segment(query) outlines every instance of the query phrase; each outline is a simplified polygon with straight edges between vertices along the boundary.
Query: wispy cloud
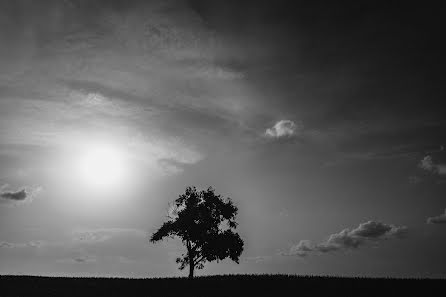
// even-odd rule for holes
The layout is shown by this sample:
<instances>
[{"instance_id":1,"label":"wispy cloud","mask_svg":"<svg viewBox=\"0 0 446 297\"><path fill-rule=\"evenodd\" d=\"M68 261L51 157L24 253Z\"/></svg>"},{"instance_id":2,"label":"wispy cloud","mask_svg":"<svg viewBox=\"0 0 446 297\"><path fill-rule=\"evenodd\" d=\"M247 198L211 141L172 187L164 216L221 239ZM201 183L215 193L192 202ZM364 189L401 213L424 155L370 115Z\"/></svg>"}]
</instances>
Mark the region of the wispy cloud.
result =
<instances>
[{"instance_id":1,"label":"wispy cloud","mask_svg":"<svg viewBox=\"0 0 446 297\"><path fill-rule=\"evenodd\" d=\"M147 1L129 4L127 9L117 9L113 3L102 3L100 9L96 4L88 2L69 5L64 1L59 4L41 4L38 8L31 4L17 6L17 24L8 21L15 17L5 16L6 24L0 30L18 37L9 43L7 53L19 53L1 61L5 63L0 72L0 144L39 145L57 149L73 135L103 134L107 136L126 135L125 143L136 150L139 158L156 165L164 174L174 174L183 171L181 164L193 164L206 157L206 151L202 149L203 132L221 131L229 123L237 125L242 118L240 112L252 110L247 108L249 99L243 71L219 58L223 53L215 41L215 35L202 21L195 11L187 5L161 1ZM53 15L47 13L56 7L60 17L55 20ZM33 37L29 39L21 33L26 31ZM41 25L34 27L34 21Z\"/></svg>"},{"instance_id":2,"label":"wispy cloud","mask_svg":"<svg viewBox=\"0 0 446 297\"><path fill-rule=\"evenodd\" d=\"M272 259L272 256L268 255L264 255L266 256L257 256L245 257L241 260L244 262L250 262L259 263L263 263Z\"/></svg>"},{"instance_id":3,"label":"wispy cloud","mask_svg":"<svg viewBox=\"0 0 446 297\"><path fill-rule=\"evenodd\" d=\"M150 139L141 135L139 135L130 140L129 146L133 151L135 157L149 163L155 162L167 173L176 173L182 171L182 164L192 164L196 163L204 158L203 154L193 147L187 145L184 141L179 138L171 137L170 138L158 139L154 138Z\"/></svg>"},{"instance_id":4,"label":"wispy cloud","mask_svg":"<svg viewBox=\"0 0 446 297\"><path fill-rule=\"evenodd\" d=\"M287 255L292 255L305 256L311 253L326 253L339 251L356 249L370 242L376 243L382 240L393 238L403 238L407 233L407 227L403 226L396 226L374 221L369 221L361 224L356 229L345 229L338 233L330 235L327 240L321 243L314 245L308 240L301 240L298 244L291 247Z\"/></svg>"},{"instance_id":5,"label":"wispy cloud","mask_svg":"<svg viewBox=\"0 0 446 297\"><path fill-rule=\"evenodd\" d=\"M94 263L98 261L97 256L83 250L79 250L71 253L71 256L64 258L59 259L56 261L60 263L75 264Z\"/></svg>"},{"instance_id":6,"label":"wispy cloud","mask_svg":"<svg viewBox=\"0 0 446 297\"><path fill-rule=\"evenodd\" d=\"M15 243L4 241L0 241L0 248L24 248L28 247L33 248L39 248L47 244L45 243L47 242L39 240L35 240L25 243Z\"/></svg>"},{"instance_id":7,"label":"wispy cloud","mask_svg":"<svg viewBox=\"0 0 446 297\"><path fill-rule=\"evenodd\" d=\"M106 241L116 236L127 236L142 237L146 236L146 232L144 230L131 228L99 228L97 229L78 229L73 231L72 235L75 242L90 243L97 243Z\"/></svg>"}]
</instances>

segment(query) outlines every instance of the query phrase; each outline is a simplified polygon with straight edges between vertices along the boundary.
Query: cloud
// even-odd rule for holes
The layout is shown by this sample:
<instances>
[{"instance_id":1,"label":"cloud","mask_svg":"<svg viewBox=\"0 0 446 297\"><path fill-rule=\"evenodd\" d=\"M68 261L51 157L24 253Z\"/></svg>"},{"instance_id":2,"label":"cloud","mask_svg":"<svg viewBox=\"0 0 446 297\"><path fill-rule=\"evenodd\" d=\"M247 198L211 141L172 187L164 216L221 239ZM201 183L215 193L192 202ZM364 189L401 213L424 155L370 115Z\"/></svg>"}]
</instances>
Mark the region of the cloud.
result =
<instances>
[{"instance_id":1,"label":"cloud","mask_svg":"<svg viewBox=\"0 0 446 297\"><path fill-rule=\"evenodd\" d=\"M73 232L73 240L78 242L91 243L97 243L106 241L116 236L121 236L125 235L130 236L142 237L146 236L145 231L139 229L127 228L100 228L98 229L78 229Z\"/></svg>"},{"instance_id":2,"label":"cloud","mask_svg":"<svg viewBox=\"0 0 446 297\"><path fill-rule=\"evenodd\" d=\"M240 114L251 101L242 78L246 75L239 69L217 57L223 53L214 42L215 34L197 16L196 12L186 5L160 1L164 4L156 4L151 1L137 2L127 9L107 9L108 4L98 10L97 4L77 3L75 9L68 5L61 5L57 10L61 17L57 26L60 31L51 41L39 42L41 37L55 32L46 32L53 24L46 12L54 9L45 5L36 11L27 5L18 7L19 19L26 19L38 22L40 26L26 26L37 39L18 43L13 40L10 53L17 52L0 71L1 92L5 100L0 101L0 144L34 144L54 149L70 147L70 135L101 135L115 139L135 150L135 156L167 174L182 173L183 167L157 160L166 159L186 164L193 164L206 157L200 142L212 143L204 139L205 131L210 131L209 137L214 137L213 132L225 129L230 125L239 125ZM140 131L146 135L134 143L131 138ZM15 35L16 25L1 28ZM28 56L27 47L40 57ZM50 54L54 59L45 59ZM19 80L13 78L23 74Z\"/></svg>"},{"instance_id":3,"label":"cloud","mask_svg":"<svg viewBox=\"0 0 446 297\"><path fill-rule=\"evenodd\" d=\"M306 256L307 252L309 252L313 251L314 248L311 245L311 241L307 240L302 240L296 245L292 246L288 254L294 255L305 256Z\"/></svg>"},{"instance_id":4,"label":"cloud","mask_svg":"<svg viewBox=\"0 0 446 297\"><path fill-rule=\"evenodd\" d=\"M99 231L77 231L72 235L74 236L73 240L76 241L89 243L98 242L103 242L111 238L112 237L110 233L103 232Z\"/></svg>"},{"instance_id":5,"label":"cloud","mask_svg":"<svg viewBox=\"0 0 446 297\"><path fill-rule=\"evenodd\" d=\"M350 235L355 237L372 238L378 238L383 236L396 237L402 236L406 231L407 227L397 227L393 225L390 225L379 222L372 221L368 221L368 222L360 224L359 227L351 231Z\"/></svg>"},{"instance_id":6,"label":"cloud","mask_svg":"<svg viewBox=\"0 0 446 297\"><path fill-rule=\"evenodd\" d=\"M434 164L431 156L430 155L426 155L421 161L420 160L419 167L427 171L435 171L436 168Z\"/></svg>"},{"instance_id":7,"label":"cloud","mask_svg":"<svg viewBox=\"0 0 446 297\"><path fill-rule=\"evenodd\" d=\"M394 238L401 238L405 236L407 232L407 227L403 226L396 226L374 221L367 221L369 222L361 223L356 229L345 229L338 233L330 235L327 240L321 243L314 245L308 240L302 240L296 245L292 246L288 254L291 255L305 256L309 253L324 253L356 249L365 244L371 242L377 242L382 240Z\"/></svg>"},{"instance_id":8,"label":"cloud","mask_svg":"<svg viewBox=\"0 0 446 297\"><path fill-rule=\"evenodd\" d=\"M36 241L32 241L25 243L13 243L4 241L0 241L0 248L23 248L28 247L35 248L39 248L45 245L46 243L46 242L39 240L34 240Z\"/></svg>"},{"instance_id":9,"label":"cloud","mask_svg":"<svg viewBox=\"0 0 446 297\"><path fill-rule=\"evenodd\" d=\"M227 68L216 65L211 65L207 64L201 68L195 67L191 68L191 76L199 78L209 79L228 80L235 80L244 78L244 73Z\"/></svg>"},{"instance_id":10,"label":"cloud","mask_svg":"<svg viewBox=\"0 0 446 297\"><path fill-rule=\"evenodd\" d=\"M183 170L184 163L178 162L174 160L168 159L159 159L157 163L162 168L164 173L167 175L171 175L181 173Z\"/></svg>"},{"instance_id":11,"label":"cloud","mask_svg":"<svg viewBox=\"0 0 446 297\"><path fill-rule=\"evenodd\" d=\"M79 264L86 263L90 263L97 262L97 258L96 256L89 253L87 253L83 251L79 251L75 253L74 254L73 256L57 260L57 262L62 263L67 263L74 264L78 263Z\"/></svg>"},{"instance_id":12,"label":"cloud","mask_svg":"<svg viewBox=\"0 0 446 297\"><path fill-rule=\"evenodd\" d=\"M100 261L108 261L113 263L126 264L134 264L138 262L133 259L123 256L103 256L92 254L83 250L73 252L69 257L63 258L57 260L58 263L75 264L94 263Z\"/></svg>"},{"instance_id":13,"label":"cloud","mask_svg":"<svg viewBox=\"0 0 446 297\"><path fill-rule=\"evenodd\" d=\"M271 260L272 256L267 255L265 256L260 256L244 257L243 260L244 262L248 262L261 263L265 262L269 260Z\"/></svg>"},{"instance_id":14,"label":"cloud","mask_svg":"<svg viewBox=\"0 0 446 297\"><path fill-rule=\"evenodd\" d=\"M96 262L96 258L88 255L81 255L81 256L73 258L72 260L76 263L83 263Z\"/></svg>"},{"instance_id":15,"label":"cloud","mask_svg":"<svg viewBox=\"0 0 446 297\"><path fill-rule=\"evenodd\" d=\"M430 155L427 155L419 162L418 167L426 171L436 174L442 175L446 175L446 164L436 164L433 159Z\"/></svg>"},{"instance_id":16,"label":"cloud","mask_svg":"<svg viewBox=\"0 0 446 297\"><path fill-rule=\"evenodd\" d=\"M24 189L13 192L4 192L0 194L0 197L4 199L10 200L21 201L25 200L27 197L27 193L25 189Z\"/></svg>"},{"instance_id":17,"label":"cloud","mask_svg":"<svg viewBox=\"0 0 446 297\"><path fill-rule=\"evenodd\" d=\"M273 127L266 129L265 134L266 137L274 138L291 137L295 135L298 129L302 129L296 123L290 120L279 120Z\"/></svg>"},{"instance_id":18,"label":"cloud","mask_svg":"<svg viewBox=\"0 0 446 297\"><path fill-rule=\"evenodd\" d=\"M5 185L1 187L2 192L0 194L0 199L4 202L16 203L31 202L34 197L42 190L42 187L38 186L36 187L24 188L14 191L7 191L3 190L8 186L6 185Z\"/></svg>"},{"instance_id":19,"label":"cloud","mask_svg":"<svg viewBox=\"0 0 446 297\"><path fill-rule=\"evenodd\" d=\"M445 224L446 222L446 208L444 213L437 216L431 217L428 218L427 221L428 224Z\"/></svg>"}]
</instances>

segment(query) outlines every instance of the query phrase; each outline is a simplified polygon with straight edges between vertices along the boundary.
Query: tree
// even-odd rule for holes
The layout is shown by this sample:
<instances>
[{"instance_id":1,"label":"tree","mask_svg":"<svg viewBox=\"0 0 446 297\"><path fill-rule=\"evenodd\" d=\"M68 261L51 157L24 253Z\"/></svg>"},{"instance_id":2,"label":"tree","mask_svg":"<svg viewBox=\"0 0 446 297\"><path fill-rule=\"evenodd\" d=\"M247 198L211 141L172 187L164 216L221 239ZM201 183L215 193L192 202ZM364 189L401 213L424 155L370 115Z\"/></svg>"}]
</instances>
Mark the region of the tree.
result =
<instances>
[{"instance_id":1,"label":"tree","mask_svg":"<svg viewBox=\"0 0 446 297\"><path fill-rule=\"evenodd\" d=\"M177 237L181 239L187 250L182 256L177 258L176 262L180 264L179 269L182 270L189 265L189 278L193 278L194 268L203 269L205 262L218 261L229 258L238 264L240 256L243 250L243 241L238 234L233 231L237 226L235 219L238 209L233 203L230 198L223 199L220 195L216 195L212 186L205 190L197 191L196 187L187 187L184 194L181 194L174 202L170 204L168 219L156 232L151 235L150 242L155 243L167 237L173 238Z\"/></svg>"}]
</instances>

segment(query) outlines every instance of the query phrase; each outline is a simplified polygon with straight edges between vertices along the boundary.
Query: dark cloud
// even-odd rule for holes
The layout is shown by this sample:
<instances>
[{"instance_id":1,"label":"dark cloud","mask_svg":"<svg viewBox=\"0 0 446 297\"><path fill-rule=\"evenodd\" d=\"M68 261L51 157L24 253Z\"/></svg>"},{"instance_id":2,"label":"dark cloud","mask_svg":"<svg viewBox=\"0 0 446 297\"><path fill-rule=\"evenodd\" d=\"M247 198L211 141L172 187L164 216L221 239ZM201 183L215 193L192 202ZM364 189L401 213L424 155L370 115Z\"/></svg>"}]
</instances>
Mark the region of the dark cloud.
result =
<instances>
[{"instance_id":1,"label":"dark cloud","mask_svg":"<svg viewBox=\"0 0 446 297\"><path fill-rule=\"evenodd\" d=\"M349 235L352 237L373 238L377 238L381 237L385 235L396 236L400 236L404 234L405 228L403 227L396 227L392 225L388 225L380 222L368 221L368 222L360 224L359 227L351 231Z\"/></svg>"},{"instance_id":2,"label":"dark cloud","mask_svg":"<svg viewBox=\"0 0 446 297\"><path fill-rule=\"evenodd\" d=\"M446 224L446 208L444 213L437 216L431 217L430 217L427 219L427 223L432 224Z\"/></svg>"},{"instance_id":3,"label":"dark cloud","mask_svg":"<svg viewBox=\"0 0 446 297\"><path fill-rule=\"evenodd\" d=\"M24 189L13 192L4 192L0 194L0 197L4 199L18 201L22 201L26 199L28 195L25 189Z\"/></svg>"},{"instance_id":4,"label":"dark cloud","mask_svg":"<svg viewBox=\"0 0 446 297\"><path fill-rule=\"evenodd\" d=\"M407 232L407 227L403 226L396 226L374 221L369 221L361 224L356 229L345 229L338 233L333 234L324 242L314 245L313 246L309 240L302 240L296 245L291 248L288 254L293 255L305 256L309 253L315 252L324 253L346 250L356 249L369 242L377 242L381 240L393 238L401 238L405 236Z\"/></svg>"},{"instance_id":5,"label":"dark cloud","mask_svg":"<svg viewBox=\"0 0 446 297\"><path fill-rule=\"evenodd\" d=\"M9 202L16 202L14 203L21 202L30 201L34 198L37 193L41 191L42 187L33 187L29 189L24 188L16 191L2 191L0 195L1 200ZM7 186L4 186L0 189L3 189Z\"/></svg>"}]
</instances>

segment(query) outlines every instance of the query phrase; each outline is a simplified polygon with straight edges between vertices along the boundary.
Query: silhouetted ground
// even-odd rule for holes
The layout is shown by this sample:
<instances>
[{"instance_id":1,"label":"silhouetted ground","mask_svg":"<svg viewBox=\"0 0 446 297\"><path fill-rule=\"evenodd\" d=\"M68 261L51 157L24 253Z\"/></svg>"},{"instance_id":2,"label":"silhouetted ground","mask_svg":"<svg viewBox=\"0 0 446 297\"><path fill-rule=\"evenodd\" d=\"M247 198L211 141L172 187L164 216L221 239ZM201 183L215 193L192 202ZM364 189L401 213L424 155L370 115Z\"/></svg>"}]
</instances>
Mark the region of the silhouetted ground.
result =
<instances>
[{"instance_id":1,"label":"silhouetted ground","mask_svg":"<svg viewBox=\"0 0 446 297\"><path fill-rule=\"evenodd\" d=\"M0 296L96 296L230 296L368 296L443 296L446 280L420 279L387 279L353 278L321 277L278 275L226 275L216 276L198 277L192 281L185 278L124 279L120 278L64 278L21 276L0 276Z\"/></svg>"}]
</instances>

